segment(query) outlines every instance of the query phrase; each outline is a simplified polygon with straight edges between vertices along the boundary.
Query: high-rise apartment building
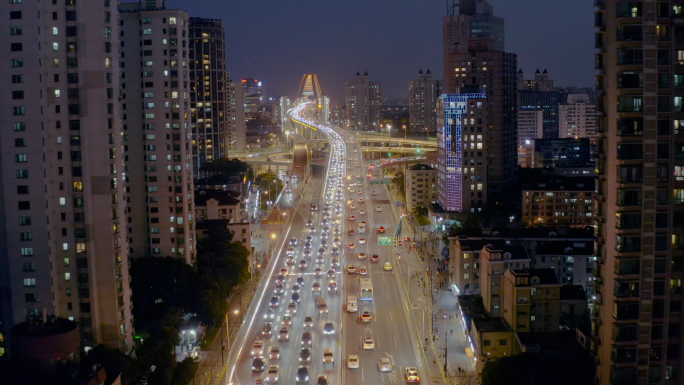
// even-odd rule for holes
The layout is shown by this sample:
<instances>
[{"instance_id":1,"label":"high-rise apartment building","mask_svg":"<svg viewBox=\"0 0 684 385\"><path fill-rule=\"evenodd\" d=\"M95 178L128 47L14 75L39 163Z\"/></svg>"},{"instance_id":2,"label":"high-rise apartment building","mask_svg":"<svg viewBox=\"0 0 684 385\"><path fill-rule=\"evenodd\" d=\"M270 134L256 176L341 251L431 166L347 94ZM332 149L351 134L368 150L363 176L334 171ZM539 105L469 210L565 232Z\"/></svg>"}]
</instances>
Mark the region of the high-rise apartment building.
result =
<instances>
[{"instance_id":1,"label":"high-rise apartment building","mask_svg":"<svg viewBox=\"0 0 684 385\"><path fill-rule=\"evenodd\" d=\"M481 49L485 47L492 51L503 51L505 42L504 35L504 18L493 16L493 7L484 0L447 0L447 15L443 19L443 56L445 61L444 70L444 81L452 77L453 72L449 71L447 60L448 54L456 52L467 52L474 49ZM450 89L445 85L445 89Z\"/></svg>"},{"instance_id":2,"label":"high-rise apartment building","mask_svg":"<svg viewBox=\"0 0 684 385\"><path fill-rule=\"evenodd\" d=\"M598 50L595 63L600 72L596 83L602 94L597 103L599 132L597 168L598 180L596 209L597 257L596 282L592 329L593 335L592 350L596 357L598 384L659 384L671 385L684 383L684 310L682 306L682 282L684 278L684 210L681 204L684 193L684 141L681 137L681 126L684 119L683 59L684 55L684 4L681 0L632 2L612 0L594 1L597 8L595 46Z\"/></svg>"},{"instance_id":3,"label":"high-rise apartment building","mask_svg":"<svg viewBox=\"0 0 684 385\"><path fill-rule=\"evenodd\" d=\"M595 104L589 102L589 95L585 94L569 94L566 103L559 106L559 138L588 138L593 139L597 137L596 128L596 119Z\"/></svg>"},{"instance_id":4,"label":"high-rise apartment building","mask_svg":"<svg viewBox=\"0 0 684 385\"><path fill-rule=\"evenodd\" d=\"M381 82L369 81L369 76L367 72L362 75L357 71L355 81L346 83L346 112L347 128L352 130L363 131L380 131L382 124Z\"/></svg>"},{"instance_id":5,"label":"high-rise apartment building","mask_svg":"<svg viewBox=\"0 0 684 385\"><path fill-rule=\"evenodd\" d=\"M518 106L518 111L541 111L543 115L543 138L557 138L559 127L559 104L565 100L563 92L554 89L554 81L550 78L546 69L542 72L536 70L534 79L525 80L521 68L516 75Z\"/></svg>"},{"instance_id":6,"label":"high-rise apartment building","mask_svg":"<svg viewBox=\"0 0 684 385\"><path fill-rule=\"evenodd\" d=\"M262 118L261 114L260 107L266 101L265 88L262 82L257 79L251 78L245 78L241 80L243 94L245 121L256 121Z\"/></svg>"},{"instance_id":7,"label":"high-rise apartment building","mask_svg":"<svg viewBox=\"0 0 684 385\"><path fill-rule=\"evenodd\" d=\"M229 106L229 121L230 125L228 143L228 147L226 157L231 158L230 151L241 150L246 149L246 125L245 116L244 93L242 83L233 81L229 77L227 84L229 95L228 94Z\"/></svg>"},{"instance_id":8,"label":"high-rise apartment building","mask_svg":"<svg viewBox=\"0 0 684 385\"><path fill-rule=\"evenodd\" d=\"M437 131L438 152L437 159L437 200L443 210L454 212L475 212L482 209L487 202L487 162L489 153L484 141L487 136L487 126L483 123L488 112L488 105L485 94L476 89L469 90L464 89L462 93L443 95L439 98L438 108Z\"/></svg>"},{"instance_id":9,"label":"high-rise apartment building","mask_svg":"<svg viewBox=\"0 0 684 385\"><path fill-rule=\"evenodd\" d=\"M123 145L124 129L119 101L121 85L118 12L116 1L7 1L0 5L7 32L0 35L0 51L6 59L0 82L3 96L0 100L0 161L2 169L0 188L0 340L0 357L12 343L11 329L31 316L38 316L43 312L76 321L80 324L81 342L86 347L102 344L127 351L134 347L128 270L129 250L126 215L126 190Z\"/></svg>"},{"instance_id":10,"label":"high-rise apartment building","mask_svg":"<svg viewBox=\"0 0 684 385\"><path fill-rule=\"evenodd\" d=\"M432 79L432 75L429 69L424 73L420 69L417 79L409 82L409 111L410 117L408 130L412 133L425 134L430 133L434 134L436 131L436 113L437 101L441 93L441 86L439 81Z\"/></svg>"},{"instance_id":11,"label":"high-rise apartment building","mask_svg":"<svg viewBox=\"0 0 684 385\"><path fill-rule=\"evenodd\" d=\"M553 79L549 78L548 72L545 68L541 73L538 68L535 73L535 78L526 80L523 73L522 69L519 69L516 75L516 79L517 87L518 91L523 90L531 90L550 91L554 91L554 83Z\"/></svg>"},{"instance_id":12,"label":"high-rise apartment building","mask_svg":"<svg viewBox=\"0 0 684 385\"><path fill-rule=\"evenodd\" d=\"M190 97L193 167L194 174L199 176L199 170L201 166L208 162L226 157L228 150L236 139L230 113L230 88L228 84L230 76L226 70L225 53L225 33L221 19L194 18L189 18L189 61Z\"/></svg>"},{"instance_id":13,"label":"high-rise apartment building","mask_svg":"<svg viewBox=\"0 0 684 385\"><path fill-rule=\"evenodd\" d=\"M531 154L534 150L533 144L535 139L539 139L543 137L543 111L527 110L518 110L517 131L518 161L519 167L533 167L530 165L531 159L530 160Z\"/></svg>"},{"instance_id":14,"label":"high-rise apartment building","mask_svg":"<svg viewBox=\"0 0 684 385\"><path fill-rule=\"evenodd\" d=\"M126 75L122 82L122 110L125 135L125 155L132 166L126 166L126 176L132 190L127 194L128 202L129 247L132 257L157 256L180 258L189 263L195 263L195 233L194 224L191 113L188 23L189 15L181 10L165 8L162 0L158 0L156 4L126 3L120 4L121 44L121 61Z\"/></svg>"},{"instance_id":15,"label":"high-rise apartment building","mask_svg":"<svg viewBox=\"0 0 684 385\"><path fill-rule=\"evenodd\" d=\"M459 14L447 15L443 20L443 43L445 47L444 66L445 71L444 84L444 92L449 95L445 101L456 102L447 99L452 95L472 93L472 89L478 89L487 99L473 105L483 114L477 119L463 116L463 122L453 122L450 126L467 125L467 134L463 130L463 169L451 169L450 173L462 173L463 185L474 187L470 194L463 195L464 202L471 195L470 212L479 211L488 200L501 198L499 194L514 178L517 172L517 118L515 69L517 68L517 55L503 52L503 19L493 16L493 8L484 0L466 0L459 3ZM478 196L483 192L483 200ZM466 158L469 163L466 170Z\"/></svg>"}]
</instances>

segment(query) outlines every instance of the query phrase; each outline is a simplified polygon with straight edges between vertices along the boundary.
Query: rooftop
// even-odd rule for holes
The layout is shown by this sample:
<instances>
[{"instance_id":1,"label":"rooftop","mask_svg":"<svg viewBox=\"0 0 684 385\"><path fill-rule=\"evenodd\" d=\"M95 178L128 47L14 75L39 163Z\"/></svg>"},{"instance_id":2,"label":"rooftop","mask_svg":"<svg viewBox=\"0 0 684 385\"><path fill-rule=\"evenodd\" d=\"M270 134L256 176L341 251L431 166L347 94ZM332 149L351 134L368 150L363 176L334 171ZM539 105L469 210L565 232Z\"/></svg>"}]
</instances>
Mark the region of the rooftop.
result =
<instances>
[{"instance_id":1,"label":"rooftop","mask_svg":"<svg viewBox=\"0 0 684 385\"><path fill-rule=\"evenodd\" d=\"M499 241L495 241L480 239L476 240L462 239L464 240L459 239L460 249L463 251L480 251L486 244L491 244L495 247L505 247L505 242Z\"/></svg>"},{"instance_id":2,"label":"rooftop","mask_svg":"<svg viewBox=\"0 0 684 385\"><path fill-rule=\"evenodd\" d=\"M561 300L581 300L586 301L587 297L582 286L580 285L562 285L560 295Z\"/></svg>"},{"instance_id":3,"label":"rooftop","mask_svg":"<svg viewBox=\"0 0 684 385\"><path fill-rule=\"evenodd\" d=\"M409 168L409 170L423 170L430 171L435 170L434 168L426 164L420 163Z\"/></svg>"},{"instance_id":4,"label":"rooftop","mask_svg":"<svg viewBox=\"0 0 684 385\"><path fill-rule=\"evenodd\" d=\"M551 239L555 238L568 239L579 239L589 241L593 241L595 238L593 234L593 228L589 227L583 228L564 228L544 227L522 228L481 228L465 228L458 231L453 235L460 237L461 241L465 239L504 239L508 238L545 239Z\"/></svg>"},{"instance_id":5,"label":"rooftop","mask_svg":"<svg viewBox=\"0 0 684 385\"><path fill-rule=\"evenodd\" d=\"M17 324L12 329L12 334L28 337L43 337L60 335L71 331L78 328L78 323L64 318L60 318L53 316L47 316L47 323L38 318Z\"/></svg>"},{"instance_id":6,"label":"rooftop","mask_svg":"<svg viewBox=\"0 0 684 385\"><path fill-rule=\"evenodd\" d=\"M530 284L537 285L559 285L558 280L553 269L549 268L542 268L538 269L510 269L511 273L516 276L530 276ZM533 278L537 278L540 280L536 283L532 283Z\"/></svg>"},{"instance_id":7,"label":"rooftop","mask_svg":"<svg viewBox=\"0 0 684 385\"><path fill-rule=\"evenodd\" d=\"M504 323L502 319L497 317L498 318L477 318L473 319L473 323L478 333L495 332L505 332L509 330Z\"/></svg>"},{"instance_id":8,"label":"rooftop","mask_svg":"<svg viewBox=\"0 0 684 385\"><path fill-rule=\"evenodd\" d=\"M222 206L234 206L239 204L240 202L235 196L236 192L231 191L211 190L203 189L199 189L195 191L195 206L206 206L208 200L214 199Z\"/></svg>"},{"instance_id":9,"label":"rooftop","mask_svg":"<svg viewBox=\"0 0 684 385\"><path fill-rule=\"evenodd\" d=\"M497 244L496 245L488 243L483 247L490 251L500 251L503 253L502 260L531 260L525 248L521 246L516 246ZM510 256L506 255L510 253Z\"/></svg>"},{"instance_id":10,"label":"rooftop","mask_svg":"<svg viewBox=\"0 0 684 385\"><path fill-rule=\"evenodd\" d=\"M553 178L524 184L522 190L525 191L570 191L593 192L595 191L595 183L596 179L592 177L578 176L580 177L570 177L556 176Z\"/></svg>"},{"instance_id":11,"label":"rooftop","mask_svg":"<svg viewBox=\"0 0 684 385\"><path fill-rule=\"evenodd\" d=\"M541 243L537 245L535 249L536 255L578 255L589 256L594 255L594 244L593 240L588 240L584 242L568 241L553 242Z\"/></svg>"}]
</instances>

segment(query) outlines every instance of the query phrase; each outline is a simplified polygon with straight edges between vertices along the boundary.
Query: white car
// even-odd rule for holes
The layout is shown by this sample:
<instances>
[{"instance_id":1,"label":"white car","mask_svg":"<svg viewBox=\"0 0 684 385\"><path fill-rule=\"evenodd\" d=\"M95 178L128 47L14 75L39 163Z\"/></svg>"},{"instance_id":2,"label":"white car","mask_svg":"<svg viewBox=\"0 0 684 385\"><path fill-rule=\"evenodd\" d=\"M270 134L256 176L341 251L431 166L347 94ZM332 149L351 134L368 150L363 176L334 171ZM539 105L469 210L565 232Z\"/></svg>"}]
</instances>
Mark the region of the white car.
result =
<instances>
[{"instance_id":1,"label":"white car","mask_svg":"<svg viewBox=\"0 0 684 385\"><path fill-rule=\"evenodd\" d=\"M359 238L359 243L361 244L365 244L366 242L365 238Z\"/></svg>"},{"instance_id":2,"label":"white car","mask_svg":"<svg viewBox=\"0 0 684 385\"><path fill-rule=\"evenodd\" d=\"M304 327L307 328L312 328L314 323L314 320L312 316L306 316L304 319Z\"/></svg>"},{"instance_id":3,"label":"white car","mask_svg":"<svg viewBox=\"0 0 684 385\"><path fill-rule=\"evenodd\" d=\"M378 369L382 372L391 372L392 370L392 366L391 361L387 358L380 358L378 361Z\"/></svg>"},{"instance_id":4,"label":"white car","mask_svg":"<svg viewBox=\"0 0 684 385\"><path fill-rule=\"evenodd\" d=\"M382 210L380 206L377 206L375 211L377 212L381 212Z\"/></svg>"},{"instance_id":5,"label":"white car","mask_svg":"<svg viewBox=\"0 0 684 385\"><path fill-rule=\"evenodd\" d=\"M359 212L360 215L365 215L366 213L367 212L363 209L362 208Z\"/></svg>"},{"instance_id":6,"label":"white car","mask_svg":"<svg viewBox=\"0 0 684 385\"><path fill-rule=\"evenodd\" d=\"M268 371L266 375L266 381L269 382L273 383L278 382L280 378L280 374L279 367L278 365L270 365Z\"/></svg>"},{"instance_id":7,"label":"white car","mask_svg":"<svg viewBox=\"0 0 684 385\"><path fill-rule=\"evenodd\" d=\"M359 367L359 356L357 355L349 355L347 361L347 368L350 369L358 369Z\"/></svg>"},{"instance_id":8,"label":"white car","mask_svg":"<svg viewBox=\"0 0 684 385\"><path fill-rule=\"evenodd\" d=\"M362 340L362 349L365 350L372 350L375 348L374 339L373 337L363 337Z\"/></svg>"},{"instance_id":9,"label":"white car","mask_svg":"<svg viewBox=\"0 0 684 385\"><path fill-rule=\"evenodd\" d=\"M259 340L255 341L252 348L251 353L252 356L259 356L263 355L264 349L264 345L263 341Z\"/></svg>"}]
</instances>

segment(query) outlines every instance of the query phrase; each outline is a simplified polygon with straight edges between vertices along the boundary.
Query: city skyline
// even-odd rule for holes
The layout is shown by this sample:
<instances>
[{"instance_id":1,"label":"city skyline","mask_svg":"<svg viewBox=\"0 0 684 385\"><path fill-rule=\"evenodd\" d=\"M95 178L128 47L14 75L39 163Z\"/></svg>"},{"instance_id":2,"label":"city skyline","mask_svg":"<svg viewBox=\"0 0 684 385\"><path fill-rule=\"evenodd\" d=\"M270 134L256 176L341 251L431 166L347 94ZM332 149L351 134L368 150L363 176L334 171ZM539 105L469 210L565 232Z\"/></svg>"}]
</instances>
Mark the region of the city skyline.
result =
<instances>
[{"instance_id":1,"label":"city skyline","mask_svg":"<svg viewBox=\"0 0 684 385\"><path fill-rule=\"evenodd\" d=\"M224 2L213 4L187 0L168 0L166 8L180 8L197 17L223 18L226 31L227 67L233 78L256 77L268 86L269 96L294 96L302 73L318 73L324 93L335 103L344 102L344 84L358 71L367 71L372 78L383 83L383 94L391 99L408 97L408 82L414 79L419 69L430 70L442 80L442 18L446 13L445 1L419 2L381 0L368 3L323 3L307 0L296 2ZM545 2L538 0L523 0L514 3L491 0L496 14L505 17L506 51L518 54L518 66L531 75L536 69L548 69L558 86L592 87L594 74L592 22L593 3ZM257 28L259 33L249 33L250 28ZM310 23L310 27L298 26L298 23ZM361 63L357 57L365 57ZM355 19L354 26L348 22Z\"/></svg>"}]
</instances>

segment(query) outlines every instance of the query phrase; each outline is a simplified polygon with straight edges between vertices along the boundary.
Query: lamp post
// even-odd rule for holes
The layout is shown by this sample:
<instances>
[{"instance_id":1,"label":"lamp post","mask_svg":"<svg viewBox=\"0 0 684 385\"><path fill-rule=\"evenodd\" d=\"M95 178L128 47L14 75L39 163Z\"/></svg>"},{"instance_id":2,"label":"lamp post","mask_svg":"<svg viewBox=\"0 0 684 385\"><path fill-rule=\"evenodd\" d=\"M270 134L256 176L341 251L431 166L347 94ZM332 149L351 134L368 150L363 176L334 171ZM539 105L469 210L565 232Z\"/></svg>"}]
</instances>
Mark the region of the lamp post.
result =
<instances>
[{"instance_id":1,"label":"lamp post","mask_svg":"<svg viewBox=\"0 0 684 385\"><path fill-rule=\"evenodd\" d=\"M407 127L406 125L402 125L402 127L405 133L405 141L407 138Z\"/></svg>"}]
</instances>

